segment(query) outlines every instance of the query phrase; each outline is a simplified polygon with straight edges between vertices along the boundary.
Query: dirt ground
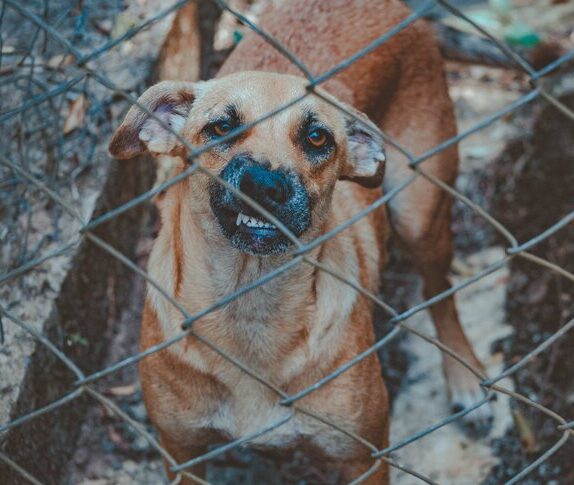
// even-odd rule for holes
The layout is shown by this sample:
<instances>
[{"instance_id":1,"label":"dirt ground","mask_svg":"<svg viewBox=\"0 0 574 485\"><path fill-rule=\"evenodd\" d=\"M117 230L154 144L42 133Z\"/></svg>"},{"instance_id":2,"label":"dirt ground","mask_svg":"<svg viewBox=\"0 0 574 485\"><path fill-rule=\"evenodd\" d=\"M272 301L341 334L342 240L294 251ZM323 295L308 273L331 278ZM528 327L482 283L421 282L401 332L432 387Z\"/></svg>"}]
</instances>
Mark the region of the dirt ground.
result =
<instances>
[{"instance_id":1,"label":"dirt ground","mask_svg":"<svg viewBox=\"0 0 574 485\"><path fill-rule=\"evenodd\" d=\"M456 188L503 222L522 242L539 233L574 208L573 129L565 131L566 119L538 108L510 115L461 143L461 171ZM507 267L458 295L458 304L466 330L491 375L519 360L574 315L574 287L550 272L517 258ZM468 437L454 423L397 452L397 458L440 483L497 485L511 478L559 439L554 423L539 412L501 397L494 403L496 419L491 434L479 439ZM76 452L68 467L66 484L101 485L157 484L165 482L160 459L149 443L103 406L94 405L84 421ZM392 441L398 440L449 415L437 349L408 335L396 339L381 352L384 374L393 402ZM451 64L447 70L460 130L467 129L529 90L527 80L519 74L480 67L469 67ZM570 419L574 418L574 364L568 353L574 344L574 334L570 333L504 383ZM254 484L313 484L327 481L324 472L313 466L305 455L296 454L281 464L272 458L241 449L233 451L209 464L208 479L213 483ZM453 220L456 248L452 279L459 282L504 255L505 242L499 239L485 221L461 203L456 202ZM106 366L138 352L139 319L146 287L142 280L134 276L129 307L119 317L106 359ZM383 297L401 311L420 301L420 280L409 264L393 246L391 261L384 274ZM132 365L98 382L98 388L114 399L121 409L154 433L141 398L136 369ZM570 442L522 482L529 485L563 485L574 483L573 447ZM535 249L534 253L574 272L574 229L570 226ZM145 267L157 225L157 216L150 206L136 261L140 267ZM215 45L223 53L232 46L235 27L227 16L221 22L230 24L216 32ZM409 323L431 334L428 318L424 313ZM412 477L393 471L394 484L414 483ZM37 245L53 242L37 239L26 252L35 252ZM222 59L222 54L212 62L211 72L215 72ZM380 317L377 331L381 335L387 331ZM32 221L31 225L48 225L50 221ZM80 166L79 175L92 172ZM17 183L7 180L15 192Z\"/></svg>"},{"instance_id":2,"label":"dirt ground","mask_svg":"<svg viewBox=\"0 0 574 485\"><path fill-rule=\"evenodd\" d=\"M495 181L494 214L522 241L528 240L571 211L574 206L574 173L571 168L574 161L574 148L571 142L574 134L574 123L555 110L545 107L526 135L516 140L504 153ZM514 327L514 335L499 342L497 347L503 351L507 365L512 364L558 330L574 316L574 283L522 259L512 261L506 308L509 323ZM574 343L574 335L571 331L515 375L515 385L524 394L569 419L574 415L574 363L570 356ZM514 470L521 468L557 441L560 436L555 424L543 414L527 406L515 404L514 410L522 415L525 423L532 431L532 438L523 425L510 429L504 438L495 442L494 446L503 462L494 469L492 484L510 478ZM568 484L574 481L573 450L571 445L561 449L522 483L531 485L542 483ZM569 271L574 269L574 226L570 224L534 249L533 253L548 260ZM574 106L574 94L570 94L561 99L570 107ZM518 166L513 160L522 161Z\"/></svg>"}]
</instances>

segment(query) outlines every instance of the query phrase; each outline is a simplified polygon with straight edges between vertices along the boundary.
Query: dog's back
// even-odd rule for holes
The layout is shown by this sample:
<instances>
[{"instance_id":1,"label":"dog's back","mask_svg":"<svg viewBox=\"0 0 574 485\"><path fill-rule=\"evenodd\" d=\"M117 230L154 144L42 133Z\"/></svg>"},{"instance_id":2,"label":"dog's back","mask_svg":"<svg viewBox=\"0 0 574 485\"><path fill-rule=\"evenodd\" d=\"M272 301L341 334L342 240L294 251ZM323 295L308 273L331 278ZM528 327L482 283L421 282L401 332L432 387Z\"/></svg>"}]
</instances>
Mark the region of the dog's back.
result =
<instances>
[{"instance_id":1,"label":"dog's back","mask_svg":"<svg viewBox=\"0 0 574 485\"><path fill-rule=\"evenodd\" d=\"M357 1L335 0L327 2L302 0L293 0L270 5L259 22L262 28L303 63L313 76L320 76L347 59L351 58L409 16L410 10L397 0L362 0ZM424 22L419 21L391 37L366 55L357 59L325 82L323 86L341 100L349 103L373 118L380 116L382 104L392 97L400 72L406 68L405 64L416 65L420 75L425 76L424 69L431 70L429 78L443 65L431 28ZM249 32L232 53L217 76L243 70L259 70L304 75L302 71L282 53L257 33ZM426 42L425 52L418 52ZM405 49L409 49L409 55L404 54Z\"/></svg>"}]
</instances>

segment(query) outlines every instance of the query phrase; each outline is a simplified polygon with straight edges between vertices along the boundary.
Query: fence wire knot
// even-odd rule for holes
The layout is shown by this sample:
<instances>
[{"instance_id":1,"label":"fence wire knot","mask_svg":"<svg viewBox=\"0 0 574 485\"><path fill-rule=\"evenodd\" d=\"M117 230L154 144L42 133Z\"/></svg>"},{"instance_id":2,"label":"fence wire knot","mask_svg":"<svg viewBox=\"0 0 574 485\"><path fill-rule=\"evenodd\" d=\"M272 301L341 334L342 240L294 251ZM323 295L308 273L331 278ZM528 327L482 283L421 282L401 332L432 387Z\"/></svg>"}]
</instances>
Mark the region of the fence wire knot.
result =
<instances>
[{"instance_id":1,"label":"fence wire knot","mask_svg":"<svg viewBox=\"0 0 574 485\"><path fill-rule=\"evenodd\" d=\"M533 398L504 387L499 381L514 374L555 343L574 327L573 318L519 360L496 376L489 378L440 341L408 325L408 319L477 282L506 265L515 258L523 258L573 282L574 275L529 251L574 222L574 210L541 232L522 244L502 223L458 190L425 172L425 161L535 100L545 100L573 119L572 111L542 84L542 79L573 59L574 52L569 52L538 71L511 49L473 21L452 3L444 0L429 0L394 27L341 63L316 76L285 46L223 0L214 0L216 4L261 37L300 70L307 82L304 94L263 117L201 147L192 147L157 116L139 104L131 89L125 89L112 80L99 61L103 55L128 43L151 26L184 6L188 1L178 1L144 21L135 22L121 34L110 37L110 27L102 21L88 39L81 15L76 16L72 39L62 33L75 6L66 6L58 16L43 16L37 7L15 0L2 0L0 8L0 48L0 83L3 77L24 93L18 105L0 110L0 126L17 125L19 163L6 151L0 152L0 164L8 175L0 181L0 187L21 185L29 193L47 196L62 214L74 221L77 230L68 242L47 252L42 251L45 240L23 255L13 269L0 274L0 286L13 282L47 262L64 256L83 244L93 244L142 278L182 315L181 331L170 339L94 372L87 372L48 336L14 312L11 304L0 304L0 345L5 345L5 326L12 324L20 328L63 364L73 377L68 392L49 403L0 424L0 437L34 419L52 413L82 398L89 398L106 407L148 442L180 479L185 476L202 483L208 483L188 471L192 466L214 459L287 423L299 412L335 429L370 450L374 466L352 483L359 483L377 470L382 461L427 483L434 483L432 479L398 462L392 453L486 405L500 394L505 394L554 420L558 437L556 443L509 480L508 484L516 483L547 460L574 436L574 423ZM385 132L384 140L406 157L412 172L411 176L339 226L311 241L303 243L269 212L198 164L198 157L215 146L286 110L307 96L318 96L329 102L317 88L424 16L438 4L491 40L528 77L531 90L475 125L416 157ZM138 207L196 172L201 172L227 188L275 224L296 246L291 259L276 269L192 315L164 288L121 251L102 239L98 232L101 226ZM369 348L310 386L294 394L288 394L234 356L194 332L193 323L297 266L306 264L329 273L371 301L388 315L392 330ZM480 217L504 239L507 246L503 258L446 290L402 312L396 310L346 276L324 267L310 256L312 251L371 213L387 204L421 176L441 188ZM177 462L146 428L95 387L97 382L181 341L191 334L230 363L274 393L284 415L264 428L223 445L183 463ZM483 399L384 449L379 449L364 438L327 419L304 408L300 401L383 347L400 333L415 335L433 345L471 371L484 391ZM91 92L108 93L140 108L188 146L188 166L176 176L116 207L91 219L59 193L54 182L58 172L58 160L66 155L63 141L59 137L45 154L45 171L26 160L34 160L24 138L35 133L55 137L50 127L59 122L63 100L71 101L64 137L76 137L77 149L89 152L88 161L74 169L71 186L78 193L82 173L95 164L94 130L96 126L108 128L112 100L91 96ZM26 52L11 52L4 42L9 33L5 25L10 14L33 26L33 37ZM41 483L40 477L35 477L0 447L0 461L34 484ZM35 54L38 44L58 44L63 52L47 62ZM96 120L92 129L77 130L86 115ZM3 64L2 58L18 56L19 62ZM86 44L100 47L85 49ZM28 208L28 214L31 219L33 208Z\"/></svg>"}]
</instances>

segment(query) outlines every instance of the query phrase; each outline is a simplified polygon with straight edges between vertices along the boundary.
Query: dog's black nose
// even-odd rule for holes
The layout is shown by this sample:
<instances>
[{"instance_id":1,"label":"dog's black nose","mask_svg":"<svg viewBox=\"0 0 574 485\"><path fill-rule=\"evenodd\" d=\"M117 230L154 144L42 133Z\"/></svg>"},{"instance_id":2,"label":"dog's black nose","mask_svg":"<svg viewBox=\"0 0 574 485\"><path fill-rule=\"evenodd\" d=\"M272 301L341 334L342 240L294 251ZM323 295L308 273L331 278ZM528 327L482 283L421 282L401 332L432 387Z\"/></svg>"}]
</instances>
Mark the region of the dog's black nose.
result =
<instances>
[{"instance_id":1,"label":"dog's black nose","mask_svg":"<svg viewBox=\"0 0 574 485\"><path fill-rule=\"evenodd\" d=\"M279 171L271 170L259 165L253 165L244 170L239 183L239 189L244 193L266 208L270 208L285 203L289 197L289 187L288 180L285 174Z\"/></svg>"}]
</instances>

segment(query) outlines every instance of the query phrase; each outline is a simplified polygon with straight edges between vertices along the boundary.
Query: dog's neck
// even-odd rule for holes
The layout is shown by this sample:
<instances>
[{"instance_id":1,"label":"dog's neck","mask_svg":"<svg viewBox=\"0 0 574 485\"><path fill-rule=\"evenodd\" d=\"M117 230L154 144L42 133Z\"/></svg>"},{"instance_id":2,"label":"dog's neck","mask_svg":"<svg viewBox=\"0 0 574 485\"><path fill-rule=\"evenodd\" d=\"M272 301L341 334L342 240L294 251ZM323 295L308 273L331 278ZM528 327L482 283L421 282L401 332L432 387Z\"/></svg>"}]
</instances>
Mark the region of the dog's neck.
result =
<instances>
[{"instance_id":1,"label":"dog's neck","mask_svg":"<svg viewBox=\"0 0 574 485\"><path fill-rule=\"evenodd\" d=\"M195 322L195 329L206 338L225 347L230 340L251 360L278 358L289 353L297 339L303 338L329 341L324 328L336 328L337 323L346 319L356 300L356 294L330 275L321 272L308 263L300 262L262 284L242 294ZM176 299L192 316L246 288L292 261L294 256L290 253L260 257L246 254L234 248L220 231L211 223L207 223L205 214L196 212L171 191L162 202L162 214L163 226L150 258L150 275ZM349 275L349 267L353 267L344 251L345 238L338 237L311 251L307 256L335 270L346 271L349 278L357 275ZM183 317L157 291L150 288L150 298L167 339L179 332ZM317 295L329 295L330 301L324 301ZM337 298L337 305L333 304L332 298Z\"/></svg>"}]
</instances>

